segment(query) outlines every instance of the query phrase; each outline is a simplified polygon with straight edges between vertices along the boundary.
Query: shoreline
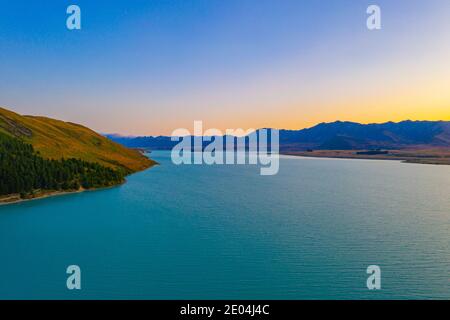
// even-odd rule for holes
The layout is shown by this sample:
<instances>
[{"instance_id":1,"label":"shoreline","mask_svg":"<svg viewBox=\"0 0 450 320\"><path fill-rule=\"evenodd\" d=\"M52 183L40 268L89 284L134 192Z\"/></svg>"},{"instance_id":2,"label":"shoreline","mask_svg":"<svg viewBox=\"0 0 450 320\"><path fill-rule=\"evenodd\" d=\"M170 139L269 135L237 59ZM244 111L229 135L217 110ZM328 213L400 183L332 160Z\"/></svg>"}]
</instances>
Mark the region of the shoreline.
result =
<instances>
[{"instance_id":1,"label":"shoreline","mask_svg":"<svg viewBox=\"0 0 450 320\"><path fill-rule=\"evenodd\" d=\"M280 154L285 155L302 157L317 158L343 159L370 160L392 160L399 161L403 163L425 164L436 165L450 165L450 149L427 149L423 150L389 150L389 153L385 154L377 154L373 155L361 154L356 153L367 150L325 150L303 151L280 152Z\"/></svg>"},{"instance_id":2,"label":"shoreline","mask_svg":"<svg viewBox=\"0 0 450 320\"><path fill-rule=\"evenodd\" d=\"M86 189L81 189L83 190L63 191L51 191L49 190L47 191L29 198L21 198L19 194L14 194L3 196L0 200L0 206L8 205L12 204L16 204L30 201L43 199L53 197L66 195L80 193L90 190ZM98 190L96 189L92 189L92 191ZM13 199L11 200L8 199Z\"/></svg>"},{"instance_id":3,"label":"shoreline","mask_svg":"<svg viewBox=\"0 0 450 320\"><path fill-rule=\"evenodd\" d=\"M75 194L87 192L92 192L99 191L116 187L123 185L126 181L123 182L123 183L111 186L105 187L86 189L82 189L70 191L63 191L47 190L33 197L27 198L20 198L19 194L6 195L4 198L0 198L0 207L2 206L22 203L23 202L38 200L60 196ZM7 201L11 198L15 199L11 201Z\"/></svg>"},{"instance_id":4,"label":"shoreline","mask_svg":"<svg viewBox=\"0 0 450 320\"><path fill-rule=\"evenodd\" d=\"M21 198L19 193L1 196L0 197L0 207L3 206L21 203L31 201L60 196L75 194L79 193L99 191L117 187L124 185L127 181L126 177L123 182L115 185L103 187L96 188L86 189L81 188L77 190L68 190L64 191L50 190L43 190L42 192L35 195L29 198ZM127 177L136 173L144 171L153 167L154 166L159 165L159 163L152 160L154 162L146 168L142 170L137 171L127 175Z\"/></svg>"}]
</instances>

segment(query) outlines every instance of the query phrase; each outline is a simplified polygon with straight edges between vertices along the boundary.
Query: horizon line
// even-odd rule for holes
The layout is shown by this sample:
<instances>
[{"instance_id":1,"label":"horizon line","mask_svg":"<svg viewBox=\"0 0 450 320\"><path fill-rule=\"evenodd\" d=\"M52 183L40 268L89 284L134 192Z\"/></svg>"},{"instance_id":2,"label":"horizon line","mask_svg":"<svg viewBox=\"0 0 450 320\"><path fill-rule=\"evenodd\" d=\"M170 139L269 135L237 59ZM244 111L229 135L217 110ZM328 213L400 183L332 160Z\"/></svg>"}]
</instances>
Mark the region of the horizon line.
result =
<instances>
[{"instance_id":1,"label":"horizon line","mask_svg":"<svg viewBox=\"0 0 450 320\"><path fill-rule=\"evenodd\" d=\"M320 122L308 127L306 127L295 129L278 128L268 127L263 127L255 129L252 128L245 131L253 130L251 131L267 130L290 131L298 131L311 129L317 126L327 124L341 123L345 123L361 125L380 125L392 123L393 124L398 124L406 122L432 122L436 123L445 122L450 122L450 120L416 120L406 119L404 120L396 121L374 122L367 122L369 123L351 121L345 120L337 120L329 122ZM151 137L155 138L162 137L171 137L171 135L162 135L164 134L154 135L149 134L147 135L128 135L115 132L112 133L97 131L95 131L104 136L113 136L127 138L140 138ZM230 130L237 130L243 128L227 128ZM186 135L189 136L206 136L204 135ZM222 135L226 137L226 134ZM207 130L212 128L208 128Z\"/></svg>"}]
</instances>

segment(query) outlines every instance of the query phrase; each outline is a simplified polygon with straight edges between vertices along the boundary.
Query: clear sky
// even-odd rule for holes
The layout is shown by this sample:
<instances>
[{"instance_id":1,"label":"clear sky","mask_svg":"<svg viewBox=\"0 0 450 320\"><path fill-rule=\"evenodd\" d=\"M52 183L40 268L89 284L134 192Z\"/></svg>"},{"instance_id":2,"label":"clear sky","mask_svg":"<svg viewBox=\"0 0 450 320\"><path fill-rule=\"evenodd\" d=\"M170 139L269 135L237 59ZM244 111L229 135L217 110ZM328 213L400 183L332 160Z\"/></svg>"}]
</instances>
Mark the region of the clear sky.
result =
<instances>
[{"instance_id":1,"label":"clear sky","mask_svg":"<svg viewBox=\"0 0 450 320\"><path fill-rule=\"evenodd\" d=\"M176 127L192 128L194 120L203 120L206 127L223 129L268 127L296 129L334 120L347 120L367 123L409 119L450 120L450 0L164 0L74 0L68 1L0 0L0 105L23 114L43 115L83 124L100 132L140 135L170 134ZM79 4L82 14L82 30L70 31L66 28L66 8L71 4ZM371 4L380 5L382 15L382 30L370 31L366 28L366 8Z\"/></svg>"}]
</instances>

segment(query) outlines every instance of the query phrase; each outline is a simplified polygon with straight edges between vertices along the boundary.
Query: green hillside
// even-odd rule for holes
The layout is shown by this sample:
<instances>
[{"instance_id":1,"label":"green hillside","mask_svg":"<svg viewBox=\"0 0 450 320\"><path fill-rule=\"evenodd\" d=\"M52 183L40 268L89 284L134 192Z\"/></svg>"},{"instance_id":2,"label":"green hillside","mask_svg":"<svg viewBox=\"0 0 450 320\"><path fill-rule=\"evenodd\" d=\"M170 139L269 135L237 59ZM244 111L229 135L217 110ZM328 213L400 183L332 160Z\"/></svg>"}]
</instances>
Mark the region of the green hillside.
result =
<instances>
[{"instance_id":1,"label":"green hillside","mask_svg":"<svg viewBox=\"0 0 450 320\"><path fill-rule=\"evenodd\" d=\"M113 186L123 182L126 171L118 169L116 170L99 164L72 158L68 159L52 160L42 158L33 148L33 146L18 139L0 132L0 196L18 194L19 198L32 198L53 191L63 192L105 187Z\"/></svg>"},{"instance_id":2,"label":"green hillside","mask_svg":"<svg viewBox=\"0 0 450 320\"><path fill-rule=\"evenodd\" d=\"M35 150L45 159L67 159L72 158L94 163L98 163L107 167L115 169L124 169L128 173L139 171L149 167L155 164L155 162L142 155L136 150L129 149L114 142L83 126L76 124L48 118L36 116L24 116L0 107L0 131L12 137L18 138L23 142L31 144Z\"/></svg>"}]
</instances>

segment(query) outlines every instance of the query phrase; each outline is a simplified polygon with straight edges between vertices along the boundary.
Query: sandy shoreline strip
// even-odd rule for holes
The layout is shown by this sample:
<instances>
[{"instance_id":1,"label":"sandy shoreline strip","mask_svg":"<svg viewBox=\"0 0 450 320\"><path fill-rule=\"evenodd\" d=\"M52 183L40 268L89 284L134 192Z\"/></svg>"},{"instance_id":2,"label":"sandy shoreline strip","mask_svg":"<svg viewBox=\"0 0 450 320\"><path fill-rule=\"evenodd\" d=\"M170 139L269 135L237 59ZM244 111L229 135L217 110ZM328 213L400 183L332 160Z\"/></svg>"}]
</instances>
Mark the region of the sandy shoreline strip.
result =
<instances>
[{"instance_id":1,"label":"sandy shoreline strip","mask_svg":"<svg viewBox=\"0 0 450 320\"><path fill-rule=\"evenodd\" d=\"M90 192L99 191L116 187L120 186L126 182L120 184L106 187L87 189L80 188L79 190L67 191L44 191L30 198L20 198L20 195L18 194L9 195L0 197L0 206L8 205L12 204L16 204L24 202L43 199L52 197L61 196L80 193L86 192Z\"/></svg>"},{"instance_id":2,"label":"sandy shoreline strip","mask_svg":"<svg viewBox=\"0 0 450 320\"><path fill-rule=\"evenodd\" d=\"M38 200L46 198L65 195L72 194L80 193L82 192L89 191L91 190L87 190L83 189L84 190L64 191L50 191L35 195L35 196L28 198L20 198L20 194L16 194L5 196L0 198L0 206L4 205L15 204L29 201ZM94 189L90 191L97 190L98 189Z\"/></svg>"},{"instance_id":3,"label":"sandy shoreline strip","mask_svg":"<svg viewBox=\"0 0 450 320\"><path fill-rule=\"evenodd\" d=\"M363 152L366 150L324 150L302 151L285 151L280 153L284 155L318 158L354 159L375 160L395 160L407 163L443 165L450 165L450 149L426 149L424 150L391 150L386 154L377 154L373 155L361 154L357 154L357 152Z\"/></svg>"}]
</instances>

